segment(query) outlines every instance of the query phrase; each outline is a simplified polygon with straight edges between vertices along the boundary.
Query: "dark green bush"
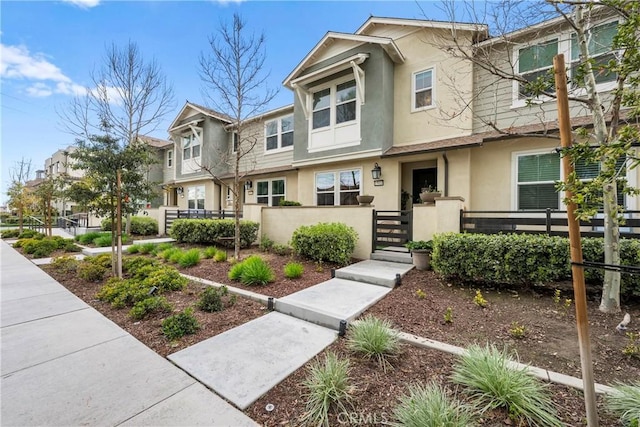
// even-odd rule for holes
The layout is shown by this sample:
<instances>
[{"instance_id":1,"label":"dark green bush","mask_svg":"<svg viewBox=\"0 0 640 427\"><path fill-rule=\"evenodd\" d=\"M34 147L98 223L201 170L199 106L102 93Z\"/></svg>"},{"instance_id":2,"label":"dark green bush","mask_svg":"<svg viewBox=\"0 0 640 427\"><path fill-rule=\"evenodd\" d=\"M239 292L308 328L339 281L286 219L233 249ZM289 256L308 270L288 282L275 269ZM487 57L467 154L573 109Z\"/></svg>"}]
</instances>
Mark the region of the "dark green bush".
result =
<instances>
[{"instance_id":1,"label":"dark green bush","mask_svg":"<svg viewBox=\"0 0 640 427\"><path fill-rule=\"evenodd\" d=\"M259 249L264 252L269 252L272 248L275 242L265 235L263 235L259 244Z\"/></svg>"},{"instance_id":2,"label":"dark green bush","mask_svg":"<svg viewBox=\"0 0 640 427\"><path fill-rule=\"evenodd\" d=\"M174 221L168 234L179 242L188 243L194 243L211 244L220 243L220 238L229 238L234 237L235 231L235 220L231 219L210 220L204 219L179 219ZM257 240L257 234L259 227L259 223L251 221L242 220L240 223L240 238L242 247L248 247Z\"/></svg>"},{"instance_id":3,"label":"dark green bush","mask_svg":"<svg viewBox=\"0 0 640 427\"><path fill-rule=\"evenodd\" d=\"M41 239L45 237L45 235L44 234L31 229L24 229L22 233L19 234L18 238L22 239L25 238L30 238Z\"/></svg>"},{"instance_id":4,"label":"dark green bush","mask_svg":"<svg viewBox=\"0 0 640 427\"><path fill-rule=\"evenodd\" d=\"M32 254L36 258L42 258L50 256L55 250L59 249L60 244L64 245L64 239L60 238L56 239L57 238L49 237L37 240L33 238L25 239L21 244L23 251L27 254Z\"/></svg>"},{"instance_id":5,"label":"dark green bush","mask_svg":"<svg viewBox=\"0 0 640 427\"><path fill-rule=\"evenodd\" d=\"M98 299L108 302L115 308L121 308L134 305L139 302L150 297L149 292L149 287L145 285L142 281L135 279L122 279L115 277L109 279L97 294Z\"/></svg>"},{"instance_id":6,"label":"dark green bush","mask_svg":"<svg viewBox=\"0 0 640 427\"><path fill-rule=\"evenodd\" d=\"M75 240L84 245L92 243L95 239L104 235L105 235L105 233L94 231L83 234L75 236ZM110 233L107 234L110 236Z\"/></svg>"},{"instance_id":7,"label":"dark green bush","mask_svg":"<svg viewBox=\"0 0 640 427\"><path fill-rule=\"evenodd\" d=\"M202 293L198 303L198 308L204 311L209 312L219 312L225 309L225 305L223 298L228 295L228 288L225 286L218 288L212 286L208 286ZM229 298L229 305L233 304L236 298Z\"/></svg>"},{"instance_id":8,"label":"dark green bush","mask_svg":"<svg viewBox=\"0 0 640 427\"><path fill-rule=\"evenodd\" d=\"M162 322L162 328L163 332L167 338L172 341L186 335L195 333L200 327L197 320L193 314L193 308L187 308L182 312L167 318Z\"/></svg>"},{"instance_id":9,"label":"dark green bush","mask_svg":"<svg viewBox=\"0 0 640 427\"><path fill-rule=\"evenodd\" d=\"M283 200L285 199L281 200L280 199L279 205L282 206L301 206L303 205L299 202L295 201Z\"/></svg>"},{"instance_id":10,"label":"dark green bush","mask_svg":"<svg viewBox=\"0 0 640 427\"><path fill-rule=\"evenodd\" d=\"M353 254L358 237L357 233L353 228L342 223L320 223L310 226L302 226L295 230L292 236L291 244L295 252L304 257L317 261L321 261L334 262L341 265L345 265L349 263Z\"/></svg>"},{"instance_id":11,"label":"dark green bush","mask_svg":"<svg viewBox=\"0 0 640 427\"><path fill-rule=\"evenodd\" d=\"M135 303L129 314L134 320L140 320L152 313L162 312L169 313L174 310L172 304L168 302L166 298L162 296L156 296L152 297L149 297Z\"/></svg>"},{"instance_id":12,"label":"dark green bush","mask_svg":"<svg viewBox=\"0 0 640 427\"><path fill-rule=\"evenodd\" d=\"M75 244L73 239L67 239L64 244L64 248L65 252L81 252L82 248L79 246Z\"/></svg>"},{"instance_id":13,"label":"dark green bush","mask_svg":"<svg viewBox=\"0 0 640 427\"><path fill-rule=\"evenodd\" d=\"M13 238L17 238L20 234L19 229L12 229L4 231L1 234L1 238L8 238L6 239Z\"/></svg>"},{"instance_id":14,"label":"dark green bush","mask_svg":"<svg viewBox=\"0 0 640 427\"><path fill-rule=\"evenodd\" d=\"M86 261L82 261L77 268L77 273L78 277L84 280L92 282L98 282L102 280L108 269L99 264Z\"/></svg>"},{"instance_id":15,"label":"dark green bush","mask_svg":"<svg viewBox=\"0 0 640 427\"><path fill-rule=\"evenodd\" d=\"M134 256L132 257L127 257L123 259L123 270L128 274L132 276L136 276L140 270L144 267L150 266L156 268L159 262L154 259L141 256ZM143 278L147 276L146 273Z\"/></svg>"},{"instance_id":16,"label":"dark green bush","mask_svg":"<svg viewBox=\"0 0 640 427\"><path fill-rule=\"evenodd\" d=\"M148 217L132 216L131 219L131 234L136 235L158 235L158 224L157 220ZM101 229L104 231L112 231L112 222L110 218L107 218L101 221ZM122 222L123 232L126 226L126 219L123 217Z\"/></svg>"},{"instance_id":17,"label":"dark green bush","mask_svg":"<svg viewBox=\"0 0 640 427\"><path fill-rule=\"evenodd\" d=\"M282 244L274 244L271 250L274 254L280 255L282 256L286 256L291 254L292 250L289 246Z\"/></svg>"},{"instance_id":18,"label":"dark green bush","mask_svg":"<svg viewBox=\"0 0 640 427\"><path fill-rule=\"evenodd\" d=\"M485 235L481 234L458 234L449 233L434 236L434 250L431 263L435 271L449 280L481 282L493 285L522 285L543 284L570 279L571 274L569 242L567 238L542 235L510 234ZM640 265L640 241L628 239L621 239L621 264L635 266ZM604 262L603 238L598 238L582 238L583 258L588 261ZM640 296L640 276L636 275L622 274L621 296ZM599 269L586 268L585 277L588 282L595 284L602 284L603 271Z\"/></svg>"}]
</instances>

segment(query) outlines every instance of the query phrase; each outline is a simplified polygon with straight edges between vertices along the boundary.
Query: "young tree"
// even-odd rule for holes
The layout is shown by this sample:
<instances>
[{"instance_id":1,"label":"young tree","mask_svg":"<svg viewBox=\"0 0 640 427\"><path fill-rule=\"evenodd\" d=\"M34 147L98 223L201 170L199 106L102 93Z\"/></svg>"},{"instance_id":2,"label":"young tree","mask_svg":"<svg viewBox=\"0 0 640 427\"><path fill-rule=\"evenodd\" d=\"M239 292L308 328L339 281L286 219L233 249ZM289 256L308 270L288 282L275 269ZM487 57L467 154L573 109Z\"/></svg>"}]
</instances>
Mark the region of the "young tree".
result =
<instances>
[{"instance_id":1,"label":"young tree","mask_svg":"<svg viewBox=\"0 0 640 427\"><path fill-rule=\"evenodd\" d=\"M60 180L49 176L39 183L35 189L34 194L36 201L38 211L43 217L44 226L48 236L52 236L53 208L53 203L54 201L60 193Z\"/></svg>"},{"instance_id":2,"label":"young tree","mask_svg":"<svg viewBox=\"0 0 640 427\"><path fill-rule=\"evenodd\" d=\"M242 169L242 162L253 150L259 139L248 131L251 123L248 119L263 111L278 92L265 86L269 74L264 71L265 51L264 47L265 39L263 33L258 36L246 33L245 23L238 14L234 14L232 25L221 25L216 36L211 36L209 40L210 50L200 55L200 76L205 85L205 93L216 109L230 117L232 122L230 127L236 135L236 148L229 162L234 174L233 183L229 188L232 194L235 219L234 257L239 260L240 252L240 244L241 180L247 171ZM201 165L213 178L221 182L217 175L215 165Z\"/></svg>"},{"instance_id":3,"label":"young tree","mask_svg":"<svg viewBox=\"0 0 640 427\"><path fill-rule=\"evenodd\" d=\"M527 77L518 71L517 56L512 51L515 42L511 32L557 17L575 32L575 43L580 53L571 67L571 86L570 101L575 110L581 109L580 116L591 116L593 126L577 129L574 147L562 155L569 155L575 165L596 165L598 172L594 179L587 181L574 172L566 185L558 185L561 190L572 189L581 219L590 219L598 209L604 209L604 238L605 264L620 265L619 231L623 207L617 204L618 191L628 194L637 194L638 190L629 186L623 174L639 164L630 145L638 139L638 128L632 124L640 115L640 96L638 89L640 62L640 35L637 29L640 24L640 3L623 0L562 0L530 1L502 0L480 11L473 2L458 2L448 1L443 3L453 21L462 14L474 21L489 24L496 42L472 46L453 31L453 44L440 42L440 46L451 54L472 63L477 69L494 76L483 81L475 80L474 97L497 92L501 81L513 81L528 105L530 117L536 117L542 126L549 123L547 104L556 104L552 68L546 73L530 73ZM619 312L620 272L607 270L605 274L600 310L604 312ZM603 36L596 36L596 25L606 17L617 17L618 23L609 46L601 45ZM515 134L511 127L494 121L494 116L475 117L489 128L503 134ZM604 76L614 76L615 88L609 93L600 92L596 81ZM532 27L530 39L540 39L542 27ZM601 49L608 49L611 53L598 60L593 56L603 53ZM474 99L460 108L470 110ZM546 55L543 51L535 55Z\"/></svg>"},{"instance_id":4,"label":"young tree","mask_svg":"<svg viewBox=\"0 0 640 427\"><path fill-rule=\"evenodd\" d=\"M25 160L23 157L10 171L10 184L7 191L9 208L17 211L19 223L18 221L19 232L22 234L24 222L24 216L31 213L35 199L32 192L26 185L30 177L32 168L31 160Z\"/></svg>"},{"instance_id":5,"label":"young tree","mask_svg":"<svg viewBox=\"0 0 640 427\"><path fill-rule=\"evenodd\" d=\"M121 220L123 214L130 214L139 210L140 206L136 201L143 200L152 191L151 184L145 180L145 170L154 160L148 145L137 141L127 145L120 144L118 139L107 134L102 136L93 136L87 141L78 141L76 150L69 156L77 161L72 167L85 171L85 178L80 182L72 186L69 196L72 200L85 205L89 211L99 216L106 216L111 219L112 228L112 253L114 274L122 278L122 231Z\"/></svg>"}]
</instances>

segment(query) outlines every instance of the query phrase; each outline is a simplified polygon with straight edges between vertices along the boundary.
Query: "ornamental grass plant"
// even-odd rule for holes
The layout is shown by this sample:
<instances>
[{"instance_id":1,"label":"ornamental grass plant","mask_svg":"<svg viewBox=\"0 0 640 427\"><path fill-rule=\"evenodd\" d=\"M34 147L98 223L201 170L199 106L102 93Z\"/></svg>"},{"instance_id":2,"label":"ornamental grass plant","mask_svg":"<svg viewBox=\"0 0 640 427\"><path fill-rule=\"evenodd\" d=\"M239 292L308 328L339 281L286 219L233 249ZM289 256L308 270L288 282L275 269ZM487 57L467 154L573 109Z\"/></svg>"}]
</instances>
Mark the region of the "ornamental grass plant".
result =
<instances>
[{"instance_id":1,"label":"ornamental grass plant","mask_svg":"<svg viewBox=\"0 0 640 427\"><path fill-rule=\"evenodd\" d=\"M397 357L401 349L398 330L393 329L389 321L369 315L351 325L347 341L347 348L350 350L367 358L376 360L385 372L391 365L389 359Z\"/></svg>"}]
</instances>

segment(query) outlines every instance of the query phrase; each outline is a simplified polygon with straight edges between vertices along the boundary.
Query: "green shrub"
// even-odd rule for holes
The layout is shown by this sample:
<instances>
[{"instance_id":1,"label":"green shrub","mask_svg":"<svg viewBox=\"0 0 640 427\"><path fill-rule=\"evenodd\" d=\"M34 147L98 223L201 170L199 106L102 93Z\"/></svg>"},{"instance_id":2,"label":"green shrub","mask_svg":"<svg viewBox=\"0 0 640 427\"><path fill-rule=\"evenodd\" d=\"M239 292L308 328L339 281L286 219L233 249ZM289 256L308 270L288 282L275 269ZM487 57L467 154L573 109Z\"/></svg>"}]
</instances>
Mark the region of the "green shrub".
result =
<instances>
[{"instance_id":1,"label":"green shrub","mask_svg":"<svg viewBox=\"0 0 640 427\"><path fill-rule=\"evenodd\" d=\"M123 270L127 273L132 276L137 276L139 271L145 267L151 266L152 267L157 268L158 262L154 259L141 256L134 256L132 257L127 257L123 259ZM142 278L146 277L146 275Z\"/></svg>"},{"instance_id":2,"label":"green shrub","mask_svg":"<svg viewBox=\"0 0 640 427\"><path fill-rule=\"evenodd\" d=\"M102 266L106 269L108 269L112 267L112 254L110 253L105 253L94 256L88 257L86 257L83 261Z\"/></svg>"},{"instance_id":3,"label":"green shrub","mask_svg":"<svg viewBox=\"0 0 640 427\"><path fill-rule=\"evenodd\" d=\"M348 339L347 340L347 347L352 351L370 359L375 359L384 370L390 365L388 359L396 357L400 350L399 332L391 327L391 323L386 320L379 319L373 316L369 315L351 325Z\"/></svg>"},{"instance_id":4,"label":"green shrub","mask_svg":"<svg viewBox=\"0 0 640 427\"><path fill-rule=\"evenodd\" d=\"M54 258L51 263L51 267L58 271L65 273L71 273L76 272L79 264L79 261L74 258L76 257L70 256L60 256Z\"/></svg>"},{"instance_id":5,"label":"green shrub","mask_svg":"<svg viewBox=\"0 0 640 427\"><path fill-rule=\"evenodd\" d=\"M208 247L203 250L203 257L206 259L212 259L218 253L218 249L216 247L212 246Z\"/></svg>"},{"instance_id":6,"label":"green shrub","mask_svg":"<svg viewBox=\"0 0 640 427\"><path fill-rule=\"evenodd\" d=\"M614 392L605 395L605 405L608 410L616 415L625 426L640 426L640 381L633 384L618 384L614 385Z\"/></svg>"},{"instance_id":7,"label":"green shrub","mask_svg":"<svg viewBox=\"0 0 640 427\"><path fill-rule=\"evenodd\" d=\"M483 282L492 285L523 285L542 284L570 279L571 271L568 238L541 235L513 234L500 234L494 235L446 233L434 236L434 248L431 263L434 270L448 280ZM632 239L620 239L621 265L640 265L640 241ZM596 262L604 262L603 238L583 238L582 243L584 260ZM640 275L622 274L621 295L626 297L633 296L640 296ZM585 269L585 278L589 283L602 284L603 271L599 269Z\"/></svg>"},{"instance_id":8,"label":"green shrub","mask_svg":"<svg viewBox=\"0 0 640 427\"><path fill-rule=\"evenodd\" d=\"M154 249L156 245L153 243L142 243L144 244L140 244L139 252L142 254L147 254L151 253Z\"/></svg>"},{"instance_id":9,"label":"green shrub","mask_svg":"<svg viewBox=\"0 0 640 427\"><path fill-rule=\"evenodd\" d=\"M98 299L108 302L115 308L119 308L130 307L141 301L150 297L149 292L149 287L145 285L142 281L135 279L122 279L112 276L97 294Z\"/></svg>"},{"instance_id":10,"label":"green shrub","mask_svg":"<svg viewBox=\"0 0 640 427\"><path fill-rule=\"evenodd\" d=\"M135 244L130 246L127 248L127 253L132 254L136 254L140 252L140 249L141 245L139 244Z\"/></svg>"},{"instance_id":11,"label":"green shrub","mask_svg":"<svg viewBox=\"0 0 640 427\"><path fill-rule=\"evenodd\" d=\"M79 246L75 244L73 239L67 239L64 244L63 250L64 248L65 252L81 252L82 248Z\"/></svg>"},{"instance_id":12,"label":"green shrub","mask_svg":"<svg viewBox=\"0 0 640 427\"><path fill-rule=\"evenodd\" d=\"M2 239L6 238L8 239L11 238L17 238L19 235L20 234L19 229L10 229L12 230L7 230L0 233Z\"/></svg>"},{"instance_id":13,"label":"green shrub","mask_svg":"<svg viewBox=\"0 0 640 427\"><path fill-rule=\"evenodd\" d=\"M97 282L102 281L107 271L107 268L99 264L90 262L85 260L77 266L77 273L78 277L84 280L91 282Z\"/></svg>"},{"instance_id":14,"label":"green shrub","mask_svg":"<svg viewBox=\"0 0 640 427\"><path fill-rule=\"evenodd\" d=\"M136 235L153 235L158 234L158 225L157 220L148 217L132 216L131 219L131 234ZM101 221L101 229L104 231L109 231L113 230L111 218L107 218ZM124 232L126 225L126 218L122 218L122 229Z\"/></svg>"},{"instance_id":15,"label":"green shrub","mask_svg":"<svg viewBox=\"0 0 640 427\"><path fill-rule=\"evenodd\" d=\"M45 237L45 235L44 234L31 229L23 229L23 232L18 235L18 238L22 239L27 238L41 239Z\"/></svg>"},{"instance_id":16,"label":"green shrub","mask_svg":"<svg viewBox=\"0 0 640 427\"><path fill-rule=\"evenodd\" d=\"M107 247L112 245L112 236L108 235L110 236L102 235L104 236L100 236L93 240L93 244L98 247Z\"/></svg>"},{"instance_id":17,"label":"green shrub","mask_svg":"<svg viewBox=\"0 0 640 427\"><path fill-rule=\"evenodd\" d=\"M183 250L179 249L177 251L173 251L170 256L168 261L174 264L179 264L185 252Z\"/></svg>"},{"instance_id":18,"label":"green shrub","mask_svg":"<svg viewBox=\"0 0 640 427\"><path fill-rule=\"evenodd\" d=\"M451 399L447 396L447 392L433 381L424 386L417 385L409 387L408 393L400 397L400 403L394 410L394 415L400 426L413 427L465 427L475 425L473 411L473 407L462 403L455 399Z\"/></svg>"},{"instance_id":19,"label":"green shrub","mask_svg":"<svg viewBox=\"0 0 640 427\"><path fill-rule=\"evenodd\" d=\"M95 231L91 232L90 232L76 236L75 239L76 240L81 244L86 245L91 243L97 238L106 235L111 235L111 233L105 233Z\"/></svg>"},{"instance_id":20,"label":"green shrub","mask_svg":"<svg viewBox=\"0 0 640 427\"><path fill-rule=\"evenodd\" d=\"M248 286L260 285L264 285L275 280L275 274L269 265L261 258L257 256L252 256L242 262L243 265L240 278L241 283Z\"/></svg>"},{"instance_id":21,"label":"green shrub","mask_svg":"<svg viewBox=\"0 0 640 427\"><path fill-rule=\"evenodd\" d=\"M202 219L178 219L173 222L168 234L173 238L182 243L194 243L211 244L218 243L221 238L227 238L234 237L235 233L235 220L231 219L212 220ZM240 223L240 239L242 247L247 247L254 243L257 239L257 234L259 227L259 223L251 221L243 220Z\"/></svg>"},{"instance_id":22,"label":"green shrub","mask_svg":"<svg viewBox=\"0 0 640 427\"><path fill-rule=\"evenodd\" d=\"M204 311L209 312L219 312L225 309L225 304L222 298L228 295L228 288L225 286L218 288L212 286L208 286L202 293L199 300L198 304L198 308ZM228 304L232 305L235 301L235 298L231 298Z\"/></svg>"},{"instance_id":23,"label":"green shrub","mask_svg":"<svg viewBox=\"0 0 640 427\"><path fill-rule=\"evenodd\" d=\"M328 353L323 362L315 361L310 364L308 375L303 384L306 389L306 412L302 421L309 425L320 426L320 425L329 426L328 414L332 407L336 407L337 411L341 413L347 413L350 405L352 389L350 374L350 365L348 359L341 360L333 353Z\"/></svg>"},{"instance_id":24,"label":"green shrub","mask_svg":"<svg viewBox=\"0 0 640 427\"><path fill-rule=\"evenodd\" d=\"M304 268L302 264L294 262L290 262L285 265L284 270L284 276L290 279L295 279L301 277L304 272Z\"/></svg>"},{"instance_id":25,"label":"green shrub","mask_svg":"<svg viewBox=\"0 0 640 427\"><path fill-rule=\"evenodd\" d=\"M38 239L32 238L24 239L21 244L23 251L27 254L32 254L36 258L42 258L50 256L53 252L59 248L60 240L47 237L48 238Z\"/></svg>"},{"instance_id":26,"label":"green shrub","mask_svg":"<svg viewBox=\"0 0 640 427\"><path fill-rule=\"evenodd\" d=\"M181 267L185 268L197 265L201 259L201 253L199 249L195 248L186 251L183 253L178 262Z\"/></svg>"},{"instance_id":27,"label":"green shrub","mask_svg":"<svg viewBox=\"0 0 640 427\"><path fill-rule=\"evenodd\" d=\"M236 281L238 281L241 279L244 268L244 262L245 261L234 264L229 271L228 275L229 279ZM252 257L247 258L248 259Z\"/></svg>"},{"instance_id":28,"label":"green shrub","mask_svg":"<svg viewBox=\"0 0 640 427\"><path fill-rule=\"evenodd\" d=\"M179 248L174 247L170 247L159 252L157 256L161 258L166 261L169 261L174 254L178 253L182 254L182 250Z\"/></svg>"},{"instance_id":29,"label":"green shrub","mask_svg":"<svg viewBox=\"0 0 640 427\"><path fill-rule=\"evenodd\" d=\"M291 201L282 199L279 203L279 206L301 206L303 205L299 202L295 201Z\"/></svg>"},{"instance_id":30,"label":"green shrub","mask_svg":"<svg viewBox=\"0 0 640 427\"><path fill-rule=\"evenodd\" d=\"M161 243L155 246L151 253L156 256L160 253L168 249L173 248L173 244L172 243L164 242L166 243Z\"/></svg>"},{"instance_id":31,"label":"green shrub","mask_svg":"<svg viewBox=\"0 0 640 427\"><path fill-rule=\"evenodd\" d=\"M148 289L155 286L160 292L183 290L188 284L188 279L180 275L179 271L173 267L169 266L164 266L159 268L154 268L143 281L143 282Z\"/></svg>"},{"instance_id":32,"label":"green shrub","mask_svg":"<svg viewBox=\"0 0 640 427\"><path fill-rule=\"evenodd\" d=\"M452 381L465 387L465 393L480 405L482 412L491 409L502 407L507 409L510 417L517 419L525 419L529 425L552 426L561 426L562 422L558 419L550 396L545 385L530 374L527 369L515 369L509 366L512 360L505 351L499 351L493 345L483 348L472 344L454 367Z\"/></svg>"},{"instance_id":33,"label":"green shrub","mask_svg":"<svg viewBox=\"0 0 640 427\"><path fill-rule=\"evenodd\" d=\"M278 255L285 256L291 254L291 249L289 246L281 244L274 244L271 250L273 253Z\"/></svg>"},{"instance_id":34,"label":"green shrub","mask_svg":"<svg viewBox=\"0 0 640 427\"><path fill-rule=\"evenodd\" d=\"M259 249L264 252L269 252L273 246L275 242L268 237L269 236L263 235L259 244Z\"/></svg>"},{"instance_id":35,"label":"green shrub","mask_svg":"<svg viewBox=\"0 0 640 427\"><path fill-rule=\"evenodd\" d=\"M182 312L167 318L162 322L162 328L163 332L167 338L172 341L182 337L183 336L189 334L194 334L200 327L197 320L193 314L193 308L187 308Z\"/></svg>"},{"instance_id":36,"label":"green shrub","mask_svg":"<svg viewBox=\"0 0 640 427\"><path fill-rule=\"evenodd\" d=\"M226 251L222 250L219 250L214 256L214 261L217 262L223 262L227 260L227 255Z\"/></svg>"},{"instance_id":37,"label":"green shrub","mask_svg":"<svg viewBox=\"0 0 640 427\"><path fill-rule=\"evenodd\" d=\"M353 254L358 237L354 229L342 223L320 223L312 226L302 226L295 230L292 236L291 244L295 252L307 258L317 261L322 261L333 262L341 265L345 265L349 263Z\"/></svg>"},{"instance_id":38,"label":"green shrub","mask_svg":"<svg viewBox=\"0 0 640 427\"><path fill-rule=\"evenodd\" d=\"M136 320L140 320L152 313L162 312L169 313L173 311L173 307L171 303L169 303L165 297L159 296L153 296L155 297L150 297L137 302L129 312L130 317Z\"/></svg>"}]
</instances>

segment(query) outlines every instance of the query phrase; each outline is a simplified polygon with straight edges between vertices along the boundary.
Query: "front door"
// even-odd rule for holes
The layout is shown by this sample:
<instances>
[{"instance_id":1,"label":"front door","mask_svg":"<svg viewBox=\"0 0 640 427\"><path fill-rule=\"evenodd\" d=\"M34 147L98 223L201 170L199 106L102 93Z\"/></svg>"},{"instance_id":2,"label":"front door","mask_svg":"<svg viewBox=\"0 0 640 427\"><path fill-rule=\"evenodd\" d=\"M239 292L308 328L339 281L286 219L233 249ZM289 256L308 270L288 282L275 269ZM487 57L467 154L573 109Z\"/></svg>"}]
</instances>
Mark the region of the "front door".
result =
<instances>
[{"instance_id":1,"label":"front door","mask_svg":"<svg viewBox=\"0 0 640 427\"><path fill-rule=\"evenodd\" d=\"M438 188L437 177L437 168L433 167L433 168L413 169L412 192L412 199L413 203L421 203L420 194L423 188L430 186L434 188Z\"/></svg>"}]
</instances>

